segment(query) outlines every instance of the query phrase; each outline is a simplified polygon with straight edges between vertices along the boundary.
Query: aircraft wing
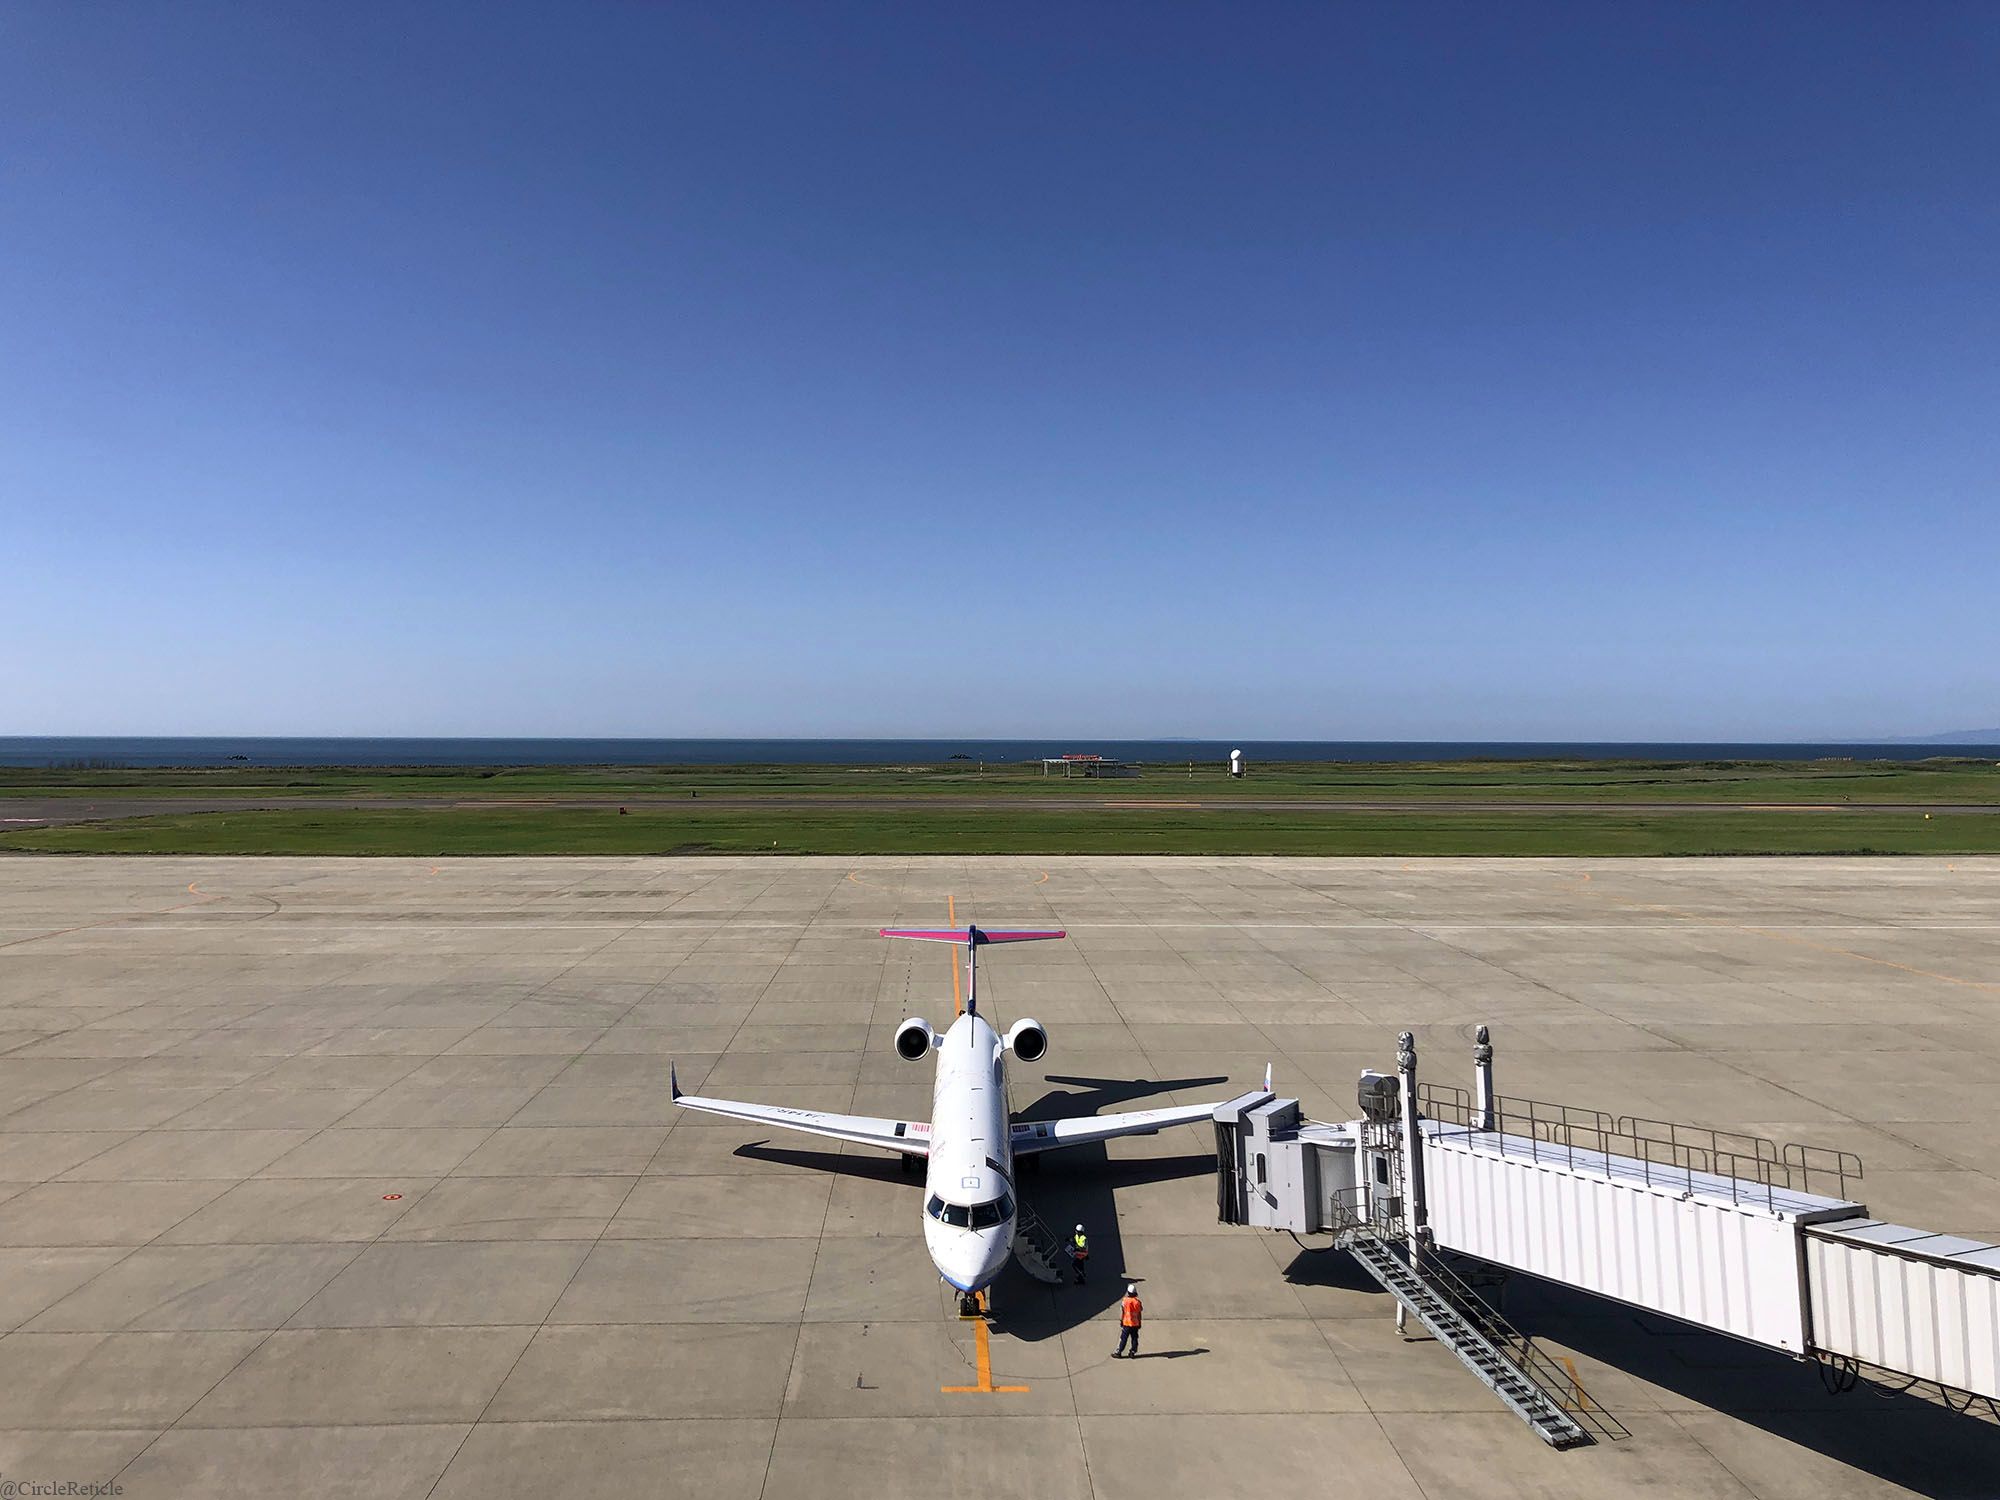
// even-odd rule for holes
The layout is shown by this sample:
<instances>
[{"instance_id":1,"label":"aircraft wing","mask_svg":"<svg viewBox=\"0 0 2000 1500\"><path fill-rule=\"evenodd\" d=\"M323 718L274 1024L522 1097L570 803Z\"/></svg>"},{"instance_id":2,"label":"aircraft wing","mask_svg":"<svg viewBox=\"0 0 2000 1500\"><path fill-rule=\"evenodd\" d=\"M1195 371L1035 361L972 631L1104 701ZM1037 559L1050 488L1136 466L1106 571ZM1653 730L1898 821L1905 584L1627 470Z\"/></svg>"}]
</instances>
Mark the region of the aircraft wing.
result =
<instances>
[{"instance_id":1,"label":"aircraft wing","mask_svg":"<svg viewBox=\"0 0 2000 1500\"><path fill-rule=\"evenodd\" d=\"M1073 1117L1059 1120L1015 1123L1011 1129L1012 1152L1017 1156L1131 1135L1152 1134L1165 1127L1211 1121L1216 1104L1177 1106L1104 1115Z\"/></svg>"},{"instance_id":2,"label":"aircraft wing","mask_svg":"<svg viewBox=\"0 0 2000 1500\"><path fill-rule=\"evenodd\" d=\"M914 1122L691 1096L681 1093L676 1076L670 1069L670 1084L673 1102L679 1107L920 1156L928 1156L930 1129L928 1122Z\"/></svg>"}]
</instances>

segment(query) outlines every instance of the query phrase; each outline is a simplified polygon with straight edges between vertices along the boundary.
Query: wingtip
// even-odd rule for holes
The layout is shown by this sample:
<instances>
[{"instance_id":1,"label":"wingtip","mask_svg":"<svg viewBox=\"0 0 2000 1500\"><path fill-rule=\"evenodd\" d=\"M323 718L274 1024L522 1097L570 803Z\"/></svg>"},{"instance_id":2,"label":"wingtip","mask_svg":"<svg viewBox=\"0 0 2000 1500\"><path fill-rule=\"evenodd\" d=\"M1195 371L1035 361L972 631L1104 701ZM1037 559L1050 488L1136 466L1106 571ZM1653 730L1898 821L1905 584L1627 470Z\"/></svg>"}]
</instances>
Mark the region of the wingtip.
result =
<instances>
[{"instance_id":1,"label":"wingtip","mask_svg":"<svg viewBox=\"0 0 2000 1500\"><path fill-rule=\"evenodd\" d=\"M1273 1089L1273 1064L1267 1062L1263 1080L1263 1092L1270 1093Z\"/></svg>"},{"instance_id":2,"label":"wingtip","mask_svg":"<svg viewBox=\"0 0 2000 1500\"><path fill-rule=\"evenodd\" d=\"M678 1086L677 1075L677 1065L670 1062L670 1089L671 1099L676 1102L682 1097L682 1092Z\"/></svg>"}]
</instances>

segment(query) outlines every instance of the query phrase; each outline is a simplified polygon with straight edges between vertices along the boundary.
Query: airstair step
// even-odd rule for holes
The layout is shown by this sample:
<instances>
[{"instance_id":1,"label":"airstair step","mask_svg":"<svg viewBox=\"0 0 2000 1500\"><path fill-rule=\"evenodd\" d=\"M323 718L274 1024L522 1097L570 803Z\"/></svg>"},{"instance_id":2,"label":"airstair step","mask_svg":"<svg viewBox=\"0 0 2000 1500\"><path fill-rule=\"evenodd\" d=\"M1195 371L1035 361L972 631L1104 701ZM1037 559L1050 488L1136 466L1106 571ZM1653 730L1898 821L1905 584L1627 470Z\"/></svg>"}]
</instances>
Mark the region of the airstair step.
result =
<instances>
[{"instance_id":1,"label":"airstair step","mask_svg":"<svg viewBox=\"0 0 2000 1500\"><path fill-rule=\"evenodd\" d=\"M1034 1278L1047 1284L1059 1284L1062 1280L1062 1275L1056 1264L1027 1236L1017 1233L1012 1242L1012 1251L1017 1262Z\"/></svg>"},{"instance_id":2,"label":"airstair step","mask_svg":"<svg viewBox=\"0 0 2000 1500\"><path fill-rule=\"evenodd\" d=\"M1448 1271L1438 1283L1401 1258L1382 1240L1358 1234L1347 1245L1357 1261L1411 1312L1442 1343L1548 1443L1558 1448L1593 1442L1590 1434L1511 1352L1519 1337L1494 1315L1477 1306L1469 1289L1463 1291L1464 1304L1452 1293ZM1520 1343L1525 1358L1530 1347L1524 1339Z\"/></svg>"},{"instance_id":3,"label":"airstair step","mask_svg":"<svg viewBox=\"0 0 2000 1500\"><path fill-rule=\"evenodd\" d=\"M1061 1284L1066 1257L1056 1237L1032 1209L1023 1202L1018 1211L1011 1247L1015 1260L1035 1279L1051 1285Z\"/></svg>"}]
</instances>

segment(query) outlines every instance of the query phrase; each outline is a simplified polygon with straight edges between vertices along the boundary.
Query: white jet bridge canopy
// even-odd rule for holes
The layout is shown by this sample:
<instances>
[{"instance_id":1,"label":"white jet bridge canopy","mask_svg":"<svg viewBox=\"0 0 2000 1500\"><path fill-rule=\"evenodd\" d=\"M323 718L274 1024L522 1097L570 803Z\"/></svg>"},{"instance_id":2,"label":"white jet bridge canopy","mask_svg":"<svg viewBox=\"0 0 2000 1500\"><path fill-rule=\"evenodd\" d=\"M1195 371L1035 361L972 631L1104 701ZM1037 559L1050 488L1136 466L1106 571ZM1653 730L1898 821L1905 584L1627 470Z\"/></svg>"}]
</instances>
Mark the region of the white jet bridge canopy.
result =
<instances>
[{"instance_id":1,"label":"white jet bridge canopy","mask_svg":"<svg viewBox=\"0 0 2000 1500\"><path fill-rule=\"evenodd\" d=\"M1799 1227L1865 1215L1863 1205L1766 1181L1747 1180L1696 1167L1692 1155L1679 1164L1614 1151L1595 1140L1582 1151L1573 1142L1422 1120L1430 1228L1438 1246L1802 1356L1809 1348L1807 1303L1800 1277Z\"/></svg>"}]
</instances>

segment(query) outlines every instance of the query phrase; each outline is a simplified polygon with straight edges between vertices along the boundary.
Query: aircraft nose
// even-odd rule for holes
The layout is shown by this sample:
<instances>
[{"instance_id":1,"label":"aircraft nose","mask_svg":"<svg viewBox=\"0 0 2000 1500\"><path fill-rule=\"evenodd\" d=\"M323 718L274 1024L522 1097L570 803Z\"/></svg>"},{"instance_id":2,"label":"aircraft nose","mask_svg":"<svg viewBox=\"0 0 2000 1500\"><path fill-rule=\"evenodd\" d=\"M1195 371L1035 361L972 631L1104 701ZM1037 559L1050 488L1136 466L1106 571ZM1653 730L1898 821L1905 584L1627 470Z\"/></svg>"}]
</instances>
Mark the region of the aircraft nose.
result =
<instances>
[{"instance_id":1,"label":"aircraft nose","mask_svg":"<svg viewBox=\"0 0 2000 1500\"><path fill-rule=\"evenodd\" d=\"M1004 1267L1010 1251L1004 1238L994 1230L956 1235L954 1243L933 1246L935 1263L946 1279L961 1290L978 1290L990 1285Z\"/></svg>"},{"instance_id":2,"label":"aircraft nose","mask_svg":"<svg viewBox=\"0 0 2000 1500\"><path fill-rule=\"evenodd\" d=\"M1010 1249L1006 1236L998 1230L981 1233L978 1237L979 1286L986 1286L998 1277L1009 1259Z\"/></svg>"}]
</instances>

